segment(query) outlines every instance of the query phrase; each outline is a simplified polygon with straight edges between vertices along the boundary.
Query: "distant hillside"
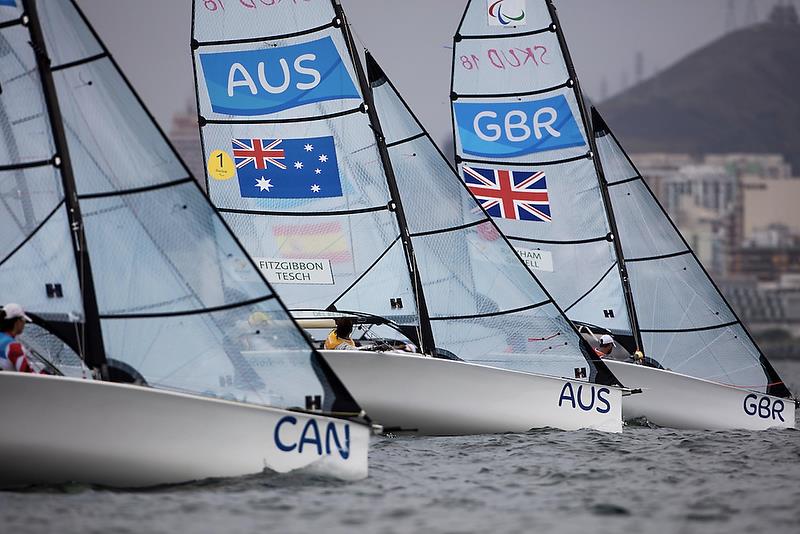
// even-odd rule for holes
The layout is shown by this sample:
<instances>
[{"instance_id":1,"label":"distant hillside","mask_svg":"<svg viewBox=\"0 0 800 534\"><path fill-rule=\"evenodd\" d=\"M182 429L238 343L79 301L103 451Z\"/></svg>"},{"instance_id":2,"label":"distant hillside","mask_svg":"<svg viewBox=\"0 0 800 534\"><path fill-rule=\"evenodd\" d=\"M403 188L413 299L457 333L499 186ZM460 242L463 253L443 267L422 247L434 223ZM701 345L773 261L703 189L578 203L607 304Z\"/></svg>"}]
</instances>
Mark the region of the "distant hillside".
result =
<instances>
[{"instance_id":1,"label":"distant hillside","mask_svg":"<svg viewBox=\"0 0 800 534\"><path fill-rule=\"evenodd\" d=\"M727 35L699 50L657 75L602 103L598 106L629 152L674 152L703 153L726 152L782 153L791 163L795 175L800 174L800 24L785 22L760 24Z\"/></svg>"}]
</instances>

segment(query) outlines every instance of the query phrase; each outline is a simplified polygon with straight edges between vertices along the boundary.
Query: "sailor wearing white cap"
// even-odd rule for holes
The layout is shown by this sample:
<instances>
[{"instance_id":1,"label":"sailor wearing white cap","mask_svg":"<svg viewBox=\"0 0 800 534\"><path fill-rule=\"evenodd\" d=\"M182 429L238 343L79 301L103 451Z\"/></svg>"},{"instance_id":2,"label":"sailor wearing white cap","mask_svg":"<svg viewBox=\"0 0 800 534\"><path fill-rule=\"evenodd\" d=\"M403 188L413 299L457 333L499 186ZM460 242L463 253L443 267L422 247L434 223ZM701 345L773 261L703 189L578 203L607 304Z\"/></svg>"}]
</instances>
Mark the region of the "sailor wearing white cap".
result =
<instances>
[{"instance_id":1,"label":"sailor wearing white cap","mask_svg":"<svg viewBox=\"0 0 800 534\"><path fill-rule=\"evenodd\" d=\"M37 372L30 363L23 347L15 338L23 332L25 324L32 321L19 304L9 303L0 308L0 371L14 371L32 373Z\"/></svg>"},{"instance_id":2,"label":"sailor wearing white cap","mask_svg":"<svg viewBox=\"0 0 800 534\"><path fill-rule=\"evenodd\" d=\"M596 354L601 358L607 357L612 351L616 344L614 341L612 335L605 334L600 337L599 342L599 347L594 348Z\"/></svg>"}]
</instances>

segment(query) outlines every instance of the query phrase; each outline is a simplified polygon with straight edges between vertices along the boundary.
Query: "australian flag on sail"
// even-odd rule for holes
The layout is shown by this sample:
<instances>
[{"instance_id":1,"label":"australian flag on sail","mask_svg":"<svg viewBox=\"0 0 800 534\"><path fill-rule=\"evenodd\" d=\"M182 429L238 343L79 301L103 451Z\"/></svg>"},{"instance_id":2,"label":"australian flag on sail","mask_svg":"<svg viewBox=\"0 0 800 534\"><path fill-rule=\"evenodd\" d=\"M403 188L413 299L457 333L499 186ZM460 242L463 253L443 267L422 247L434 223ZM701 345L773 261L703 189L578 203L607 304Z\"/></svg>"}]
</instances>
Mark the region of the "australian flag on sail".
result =
<instances>
[{"instance_id":1,"label":"australian flag on sail","mask_svg":"<svg viewBox=\"0 0 800 534\"><path fill-rule=\"evenodd\" d=\"M491 217L529 221L546 222L551 222L550 206L544 171L514 171L502 169L486 169L464 166L463 171L466 185Z\"/></svg>"},{"instance_id":2,"label":"australian flag on sail","mask_svg":"<svg viewBox=\"0 0 800 534\"><path fill-rule=\"evenodd\" d=\"M242 198L303 198L336 197L343 196L333 136L291 139L232 139L233 155Z\"/></svg>"}]
</instances>

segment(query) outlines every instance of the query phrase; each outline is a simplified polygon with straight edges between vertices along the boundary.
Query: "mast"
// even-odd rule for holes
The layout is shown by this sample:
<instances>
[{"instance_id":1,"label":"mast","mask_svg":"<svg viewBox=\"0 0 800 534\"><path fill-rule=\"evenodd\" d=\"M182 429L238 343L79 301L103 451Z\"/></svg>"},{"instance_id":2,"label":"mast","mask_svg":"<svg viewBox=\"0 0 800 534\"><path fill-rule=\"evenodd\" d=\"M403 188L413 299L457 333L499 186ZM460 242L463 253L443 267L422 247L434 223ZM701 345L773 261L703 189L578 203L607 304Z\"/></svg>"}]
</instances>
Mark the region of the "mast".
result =
<instances>
[{"instance_id":1,"label":"mast","mask_svg":"<svg viewBox=\"0 0 800 534\"><path fill-rule=\"evenodd\" d=\"M76 185L58 99L57 91L51 69L51 65L39 19L35 0L22 0L24 13L23 22L28 28L31 39L31 45L35 53L37 65L56 151L51 163L60 170L65 197L65 203L82 297L84 310L83 335L79 340L82 356L87 366L100 368L104 376L106 358L95 290Z\"/></svg>"},{"instance_id":2,"label":"mast","mask_svg":"<svg viewBox=\"0 0 800 534\"><path fill-rule=\"evenodd\" d=\"M421 281L416 264L411 238L399 191L384 136L374 104L370 87L359 57L343 10L339 0L332 0L337 17L341 20L341 25L347 47L353 61L366 109L376 140L385 174L386 175L395 214L397 219L402 238L403 247L418 309L420 321L420 347L423 352L433 350L435 346L433 332Z\"/></svg>"},{"instance_id":3,"label":"mast","mask_svg":"<svg viewBox=\"0 0 800 534\"><path fill-rule=\"evenodd\" d=\"M556 8L552 0L546 0L558 40L561 48L576 97L591 153L593 163L597 176L609 227L611 232L610 236L617 259L618 270L622 285L626 306L637 351L643 351L643 344L631 288L621 244L618 238L619 234L617 227L606 180L596 145L592 123L588 115L577 75L558 17Z\"/></svg>"}]
</instances>

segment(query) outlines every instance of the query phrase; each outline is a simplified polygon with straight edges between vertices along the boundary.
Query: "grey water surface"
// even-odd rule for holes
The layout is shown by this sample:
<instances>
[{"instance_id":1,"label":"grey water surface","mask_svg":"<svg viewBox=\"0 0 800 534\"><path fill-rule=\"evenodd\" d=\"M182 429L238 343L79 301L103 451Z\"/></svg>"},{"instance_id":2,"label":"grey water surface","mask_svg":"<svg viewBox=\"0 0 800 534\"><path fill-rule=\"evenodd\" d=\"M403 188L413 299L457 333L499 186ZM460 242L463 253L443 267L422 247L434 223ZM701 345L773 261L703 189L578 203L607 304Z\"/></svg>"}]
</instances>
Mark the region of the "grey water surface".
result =
<instances>
[{"instance_id":1,"label":"grey water surface","mask_svg":"<svg viewBox=\"0 0 800 534\"><path fill-rule=\"evenodd\" d=\"M61 533L145 532L150 533L331 533L364 532L388 533L535 532L800 532L800 430L753 432L696 432L628 426L620 436L590 431L568 432L549 430L517 434L442 438L376 437L372 442L369 479L351 484L307 476L267 474L131 492L72 485L0 493L0 532L17 534L46 532ZM800 361L780 360L773 362L794 393L800 392Z\"/></svg>"}]
</instances>

